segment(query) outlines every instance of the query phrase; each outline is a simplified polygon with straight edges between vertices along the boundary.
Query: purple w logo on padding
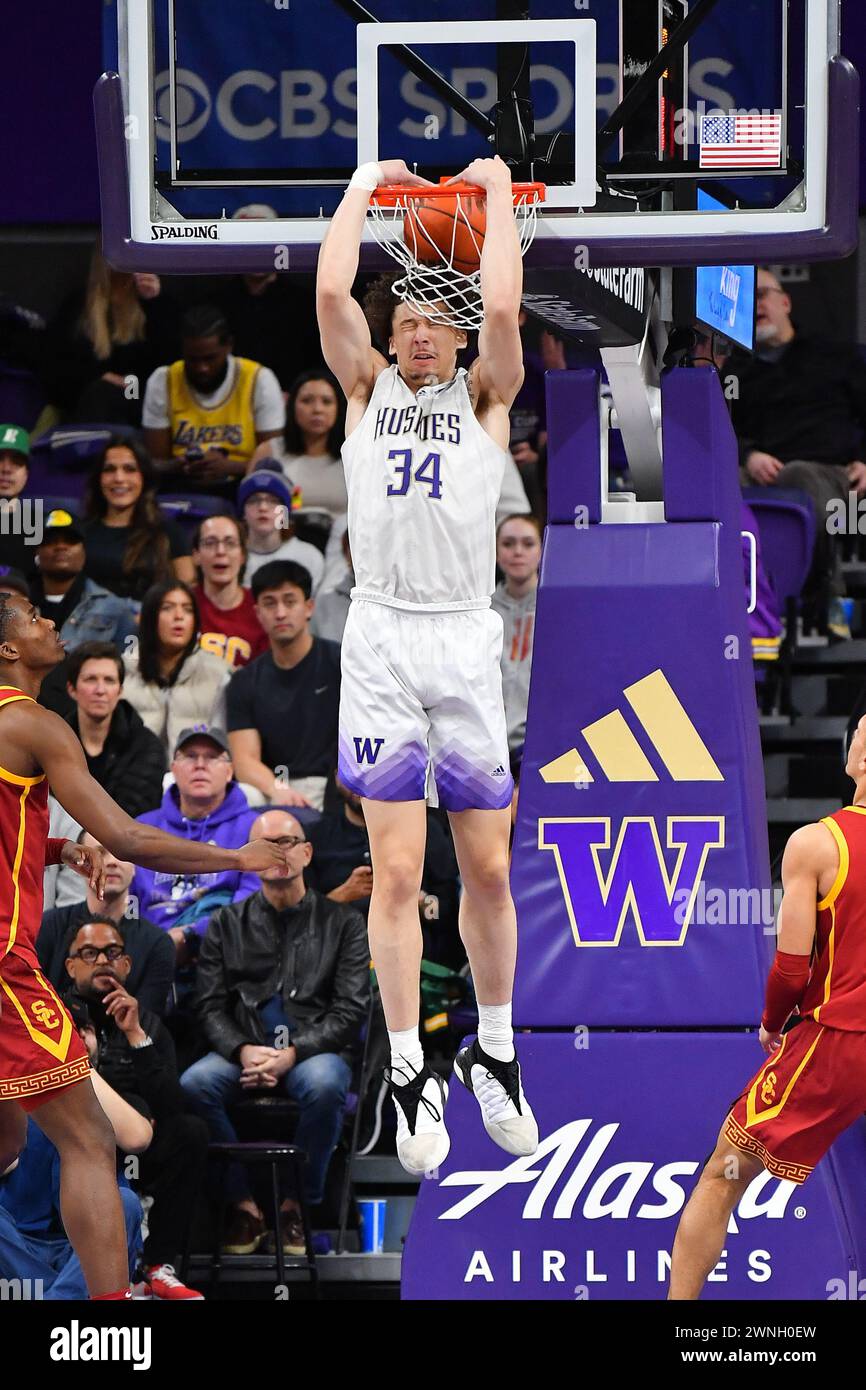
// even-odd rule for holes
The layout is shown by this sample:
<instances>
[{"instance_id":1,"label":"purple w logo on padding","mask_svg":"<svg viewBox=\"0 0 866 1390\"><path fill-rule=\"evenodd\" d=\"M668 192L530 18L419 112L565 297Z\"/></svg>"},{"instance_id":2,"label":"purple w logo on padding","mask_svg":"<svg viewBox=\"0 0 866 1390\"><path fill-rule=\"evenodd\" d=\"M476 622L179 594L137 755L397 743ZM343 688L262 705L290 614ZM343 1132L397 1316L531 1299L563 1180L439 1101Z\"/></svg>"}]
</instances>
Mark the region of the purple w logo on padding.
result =
<instances>
[{"instance_id":1,"label":"purple w logo on padding","mask_svg":"<svg viewBox=\"0 0 866 1390\"><path fill-rule=\"evenodd\" d=\"M355 737L353 738L356 760L359 764L366 762L374 766L385 739L380 737L375 739Z\"/></svg>"},{"instance_id":2,"label":"purple w logo on padding","mask_svg":"<svg viewBox=\"0 0 866 1390\"><path fill-rule=\"evenodd\" d=\"M576 946L618 946L626 920L631 916L642 946L679 946L684 943L710 848L724 847L725 817L668 816L664 848L653 817L624 817L605 873L598 852L611 850L612 824L609 817L539 819L539 848L553 851ZM666 850L672 854L670 868Z\"/></svg>"}]
</instances>

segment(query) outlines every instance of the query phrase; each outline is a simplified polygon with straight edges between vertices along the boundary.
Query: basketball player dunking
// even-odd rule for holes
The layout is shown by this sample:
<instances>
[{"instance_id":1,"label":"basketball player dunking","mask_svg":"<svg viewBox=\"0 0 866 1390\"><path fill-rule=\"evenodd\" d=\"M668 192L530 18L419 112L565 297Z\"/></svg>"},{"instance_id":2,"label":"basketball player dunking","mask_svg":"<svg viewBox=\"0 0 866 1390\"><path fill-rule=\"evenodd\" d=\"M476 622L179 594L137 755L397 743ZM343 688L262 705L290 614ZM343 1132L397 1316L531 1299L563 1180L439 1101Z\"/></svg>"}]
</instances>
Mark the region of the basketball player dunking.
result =
<instances>
[{"instance_id":1,"label":"basketball player dunking","mask_svg":"<svg viewBox=\"0 0 866 1390\"><path fill-rule=\"evenodd\" d=\"M257 873L285 860L285 851L265 840L234 851L182 840L130 819L89 774L81 745L65 721L35 703L42 678L63 659L64 649L52 623L18 593L4 593L0 583L0 1176L12 1167L25 1142L27 1111L59 1151L61 1208L66 1234L78 1254L91 1298L129 1298L129 1274L126 1234L116 1179L114 1135L90 1082L87 1051L64 1007L41 972L34 945L42 914L42 877L46 863L65 863L76 869L101 896L104 873L102 851L48 838L48 785L63 807L117 858L172 872L238 869Z\"/></svg>"},{"instance_id":2,"label":"basketball player dunking","mask_svg":"<svg viewBox=\"0 0 866 1390\"><path fill-rule=\"evenodd\" d=\"M759 1040L769 1058L737 1099L722 1128L718 1142L683 1213L673 1249L669 1298L679 1300L696 1299L722 1252L731 1213L751 1181L764 1169L779 1177L801 1184L842 1131L866 1110L866 717L862 718L853 735L845 770L856 786L853 805L796 832L787 844L782 867L784 894L781 906L777 954L769 979ZM796 1008L802 1021L783 1033L782 1029Z\"/></svg>"},{"instance_id":3,"label":"basketball player dunking","mask_svg":"<svg viewBox=\"0 0 866 1390\"><path fill-rule=\"evenodd\" d=\"M468 344L464 331L428 320L417 306L391 297L387 280L371 288L367 304L395 366L372 347L370 325L351 293L371 191L381 183L425 184L397 160L358 169L330 226L319 257L317 303L324 355L348 398L344 462L348 493L348 523L355 583L342 649L339 773L363 801L374 873L368 933L389 1032L392 1062L386 1074L396 1108L398 1156L413 1174L433 1170L448 1155L444 1085L426 1064L419 1039L420 889L425 847L428 768L432 765L439 803L449 814L461 876L460 932L468 953L479 1009L478 1040L458 1054L454 1072L477 1098L487 1133L507 1152L528 1156L538 1145L538 1129L521 1087L511 1025L511 1002L516 953L516 916L509 888L508 855L512 790L500 673L502 621L490 608L495 572L495 514L509 439L509 410L524 377L518 318L521 302L522 262L507 166L497 158L471 164L460 177L486 190L488 222L481 260L482 325L477 358L468 372L457 369L457 352Z\"/></svg>"}]
</instances>

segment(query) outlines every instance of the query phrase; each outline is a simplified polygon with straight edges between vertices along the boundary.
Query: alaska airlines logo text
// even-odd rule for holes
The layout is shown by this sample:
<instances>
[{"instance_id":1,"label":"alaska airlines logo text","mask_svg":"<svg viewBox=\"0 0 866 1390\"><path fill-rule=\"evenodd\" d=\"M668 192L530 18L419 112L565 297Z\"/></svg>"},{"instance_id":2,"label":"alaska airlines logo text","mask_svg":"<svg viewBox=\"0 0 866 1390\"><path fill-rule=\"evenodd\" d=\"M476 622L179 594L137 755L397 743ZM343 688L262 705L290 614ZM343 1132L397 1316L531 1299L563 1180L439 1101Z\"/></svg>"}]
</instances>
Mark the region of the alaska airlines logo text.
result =
<instances>
[{"instance_id":1,"label":"alaska airlines logo text","mask_svg":"<svg viewBox=\"0 0 866 1390\"><path fill-rule=\"evenodd\" d=\"M627 817L622 820L606 873L599 852L611 850L612 824L610 817L588 817L540 818L538 824L538 848L553 852L576 947L618 946L626 920L632 919L642 946L683 946L710 849L725 846L725 818L720 816L668 816L663 848L655 819L648 817ZM673 858L669 869L666 850Z\"/></svg>"}]
</instances>

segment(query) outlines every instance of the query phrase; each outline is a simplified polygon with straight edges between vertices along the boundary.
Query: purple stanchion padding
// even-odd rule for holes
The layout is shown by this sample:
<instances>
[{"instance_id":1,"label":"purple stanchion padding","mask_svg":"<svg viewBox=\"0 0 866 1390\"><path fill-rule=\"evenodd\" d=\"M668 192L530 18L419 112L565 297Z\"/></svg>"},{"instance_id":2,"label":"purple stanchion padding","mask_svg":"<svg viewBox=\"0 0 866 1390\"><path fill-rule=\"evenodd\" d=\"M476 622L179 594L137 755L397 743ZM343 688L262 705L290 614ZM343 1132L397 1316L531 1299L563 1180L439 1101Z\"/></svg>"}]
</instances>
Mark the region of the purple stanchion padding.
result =
<instances>
[{"instance_id":1,"label":"purple stanchion padding","mask_svg":"<svg viewBox=\"0 0 866 1390\"><path fill-rule=\"evenodd\" d=\"M550 371L545 378L548 419L555 416L558 428L548 439L548 520L551 525L558 523L575 525L577 506L586 508L586 522L596 523L601 521L601 484L599 406L599 379L597 371Z\"/></svg>"},{"instance_id":2,"label":"purple stanchion padding","mask_svg":"<svg viewBox=\"0 0 866 1390\"><path fill-rule=\"evenodd\" d=\"M535 628L532 678L512 870L519 939L514 1018L521 1027L754 1025L759 1016L773 930L763 779L742 566L735 445L716 374L685 370L669 376L664 386L665 493L671 511L707 518L662 524L550 525L546 534ZM558 390L549 403L548 424L554 442L568 437L567 400ZM567 454L554 446L552 472L568 465Z\"/></svg>"},{"instance_id":3,"label":"purple stanchion padding","mask_svg":"<svg viewBox=\"0 0 866 1390\"><path fill-rule=\"evenodd\" d=\"M525 1085L539 1123L541 1146L532 1158L510 1158L486 1136L475 1099L459 1084L452 1086L446 1112L452 1149L436 1180L422 1182L403 1258L402 1293L405 1299L560 1300L663 1299L666 1295L670 1253L679 1217L732 1102L765 1059L754 1034L542 1034L517 1038ZM828 1299L848 1297L849 1271L866 1270L866 1213L862 1199L862 1175L866 1161L866 1121L859 1119L801 1187L763 1172L744 1194L703 1297L710 1300Z\"/></svg>"}]
</instances>

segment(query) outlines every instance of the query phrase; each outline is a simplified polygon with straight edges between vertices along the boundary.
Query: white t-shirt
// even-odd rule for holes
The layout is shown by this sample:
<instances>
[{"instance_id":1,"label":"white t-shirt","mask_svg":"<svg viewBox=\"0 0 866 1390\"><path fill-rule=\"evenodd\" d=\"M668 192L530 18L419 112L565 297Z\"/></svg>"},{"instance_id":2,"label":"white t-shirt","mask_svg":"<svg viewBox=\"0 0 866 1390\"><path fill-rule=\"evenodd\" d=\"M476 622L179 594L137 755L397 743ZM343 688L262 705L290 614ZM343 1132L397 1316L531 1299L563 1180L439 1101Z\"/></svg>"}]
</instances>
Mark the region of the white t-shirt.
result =
<instances>
[{"instance_id":1,"label":"white t-shirt","mask_svg":"<svg viewBox=\"0 0 866 1390\"><path fill-rule=\"evenodd\" d=\"M261 365L256 376L253 392L253 409L256 433L267 433L285 428L285 403L279 381L272 370ZM169 428L171 424L168 408L168 365L156 369L147 382L142 411L142 424L144 428L155 429ZM238 370L236 358L229 354L226 378L215 392L205 396L187 384L187 388L203 409L212 409L223 403L235 388Z\"/></svg>"},{"instance_id":2,"label":"white t-shirt","mask_svg":"<svg viewBox=\"0 0 866 1390\"><path fill-rule=\"evenodd\" d=\"M313 594L317 590L323 574L325 563L323 554L316 546L293 537L268 554L255 554L249 551L244 583L249 586L256 571L266 564L275 561L291 560L305 567L311 575Z\"/></svg>"},{"instance_id":3,"label":"white t-shirt","mask_svg":"<svg viewBox=\"0 0 866 1390\"><path fill-rule=\"evenodd\" d=\"M323 456L297 455L285 453L280 458L284 472L293 485L300 487L302 494L302 508L321 509L330 512L333 517L347 514L348 496L344 471L341 458L335 459L328 455Z\"/></svg>"}]
</instances>

